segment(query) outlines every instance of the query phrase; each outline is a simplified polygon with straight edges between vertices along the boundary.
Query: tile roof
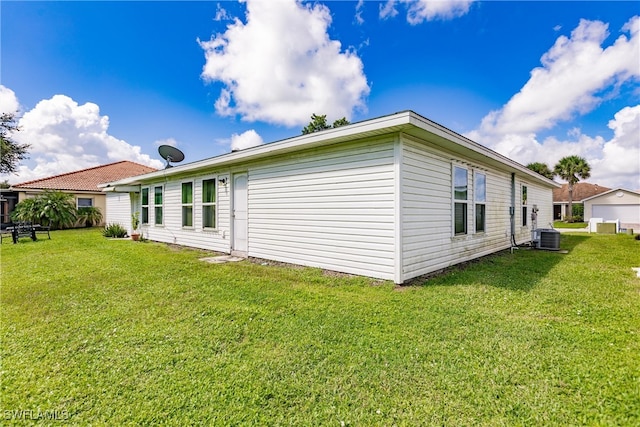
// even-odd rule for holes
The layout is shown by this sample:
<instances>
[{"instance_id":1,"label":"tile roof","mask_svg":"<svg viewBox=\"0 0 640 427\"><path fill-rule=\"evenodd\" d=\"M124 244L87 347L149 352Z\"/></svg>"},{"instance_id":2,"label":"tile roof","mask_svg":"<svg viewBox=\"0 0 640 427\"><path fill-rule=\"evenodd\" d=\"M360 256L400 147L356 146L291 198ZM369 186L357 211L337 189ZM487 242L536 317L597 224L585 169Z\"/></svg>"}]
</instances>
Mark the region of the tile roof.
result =
<instances>
[{"instance_id":1,"label":"tile roof","mask_svg":"<svg viewBox=\"0 0 640 427\"><path fill-rule=\"evenodd\" d=\"M121 161L113 163L94 167L41 179L20 183L12 186L12 188L18 189L43 189L77 191L102 191L96 186L100 184L156 171L157 169L130 161Z\"/></svg>"},{"instance_id":2,"label":"tile roof","mask_svg":"<svg viewBox=\"0 0 640 427\"><path fill-rule=\"evenodd\" d=\"M595 184L580 182L574 185L572 200L575 202L579 202L585 199L611 190L610 188L599 186ZM568 193L568 184L563 184L561 188L553 189L553 202L568 202L569 198Z\"/></svg>"}]
</instances>

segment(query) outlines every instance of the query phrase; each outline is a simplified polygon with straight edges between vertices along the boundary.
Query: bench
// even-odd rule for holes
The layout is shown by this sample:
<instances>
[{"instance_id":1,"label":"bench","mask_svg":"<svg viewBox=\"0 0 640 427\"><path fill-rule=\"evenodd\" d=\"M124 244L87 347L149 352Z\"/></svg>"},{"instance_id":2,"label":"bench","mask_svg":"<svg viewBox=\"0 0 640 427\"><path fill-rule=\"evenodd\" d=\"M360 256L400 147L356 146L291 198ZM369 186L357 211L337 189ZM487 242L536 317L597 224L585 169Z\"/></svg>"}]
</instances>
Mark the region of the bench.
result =
<instances>
[{"instance_id":1,"label":"bench","mask_svg":"<svg viewBox=\"0 0 640 427\"><path fill-rule=\"evenodd\" d=\"M33 227L37 238L37 234L47 234L49 240L51 239L50 234L50 226L37 225L33 225Z\"/></svg>"},{"instance_id":2,"label":"bench","mask_svg":"<svg viewBox=\"0 0 640 427\"><path fill-rule=\"evenodd\" d=\"M17 243L20 238L25 237L29 237L36 242L38 234L46 234L49 240L51 239L50 232L50 225L45 226L38 224L32 224L29 222L19 222L21 223L16 223L0 231L0 243L5 238L11 236L14 244Z\"/></svg>"},{"instance_id":3,"label":"bench","mask_svg":"<svg viewBox=\"0 0 640 427\"><path fill-rule=\"evenodd\" d=\"M4 238L8 238L13 236L13 233L11 229L4 229L0 230L0 244Z\"/></svg>"},{"instance_id":4,"label":"bench","mask_svg":"<svg viewBox=\"0 0 640 427\"><path fill-rule=\"evenodd\" d=\"M37 239L34 226L28 222L21 222L16 224L12 227L8 227L7 229L12 229L12 233L13 243L16 244L21 237L30 237L34 241L38 240Z\"/></svg>"}]
</instances>

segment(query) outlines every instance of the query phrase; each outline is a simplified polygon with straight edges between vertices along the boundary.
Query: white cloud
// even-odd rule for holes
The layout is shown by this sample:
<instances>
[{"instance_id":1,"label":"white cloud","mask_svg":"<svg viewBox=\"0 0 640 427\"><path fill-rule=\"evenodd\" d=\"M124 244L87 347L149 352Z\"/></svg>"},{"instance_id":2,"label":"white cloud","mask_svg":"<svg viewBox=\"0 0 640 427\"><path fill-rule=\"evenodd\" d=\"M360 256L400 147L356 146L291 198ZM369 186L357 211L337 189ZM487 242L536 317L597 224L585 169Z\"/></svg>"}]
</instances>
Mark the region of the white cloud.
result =
<instances>
[{"instance_id":1,"label":"white cloud","mask_svg":"<svg viewBox=\"0 0 640 427\"><path fill-rule=\"evenodd\" d=\"M219 22L217 21L229 20L230 18L226 10L218 3L216 6L216 14L213 20Z\"/></svg>"},{"instance_id":2,"label":"white cloud","mask_svg":"<svg viewBox=\"0 0 640 427\"><path fill-rule=\"evenodd\" d=\"M407 10L407 20L410 24L415 25L428 21L440 19L445 20L451 19L465 15L469 11L470 5L476 0L388 0L385 4L380 6L380 11L379 15L381 19L394 17L399 13L396 7L397 4L402 4L406 6Z\"/></svg>"},{"instance_id":3,"label":"white cloud","mask_svg":"<svg viewBox=\"0 0 640 427\"><path fill-rule=\"evenodd\" d=\"M512 97L502 109L492 112L483 119L480 129L481 133L502 135L514 133L528 133L550 128L561 121L567 120L578 114L584 114L595 108L604 97L609 96L623 83L631 79L640 77L640 17L633 17L622 30L630 32L630 38L622 35L610 46L604 49L600 46L608 35L608 25L599 21L581 20L579 26L572 31L571 37L560 36L552 48L541 57L543 66L532 70L530 79L518 93Z\"/></svg>"},{"instance_id":4,"label":"white cloud","mask_svg":"<svg viewBox=\"0 0 640 427\"><path fill-rule=\"evenodd\" d=\"M591 161L593 171L592 176L593 182L602 182L604 186L616 187L621 186L631 190L640 190L640 105L632 107L626 107L615 114L614 119L607 124L614 132L614 137L603 145L603 157Z\"/></svg>"},{"instance_id":5,"label":"white cloud","mask_svg":"<svg viewBox=\"0 0 640 427\"><path fill-rule=\"evenodd\" d=\"M0 114L5 113L15 113L19 111L20 107L18 100L14 92L10 89L0 84Z\"/></svg>"},{"instance_id":6,"label":"white cloud","mask_svg":"<svg viewBox=\"0 0 640 427\"><path fill-rule=\"evenodd\" d=\"M585 158L593 168L590 181L601 185L634 187L639 185L640 169L640 135L637 122L639 115L636 107L627 107L618 112L608 126L614 131L614 137L608 141L599 136L593 137L584 134L577 128L570 130L565 138L549 137L540 142L538 134L542 130L551 129L559 123L591 111L602 101L615 95L624 83L632 82L640 77L640 18L635 16L621 29L630 35L620 35L611 46L603 48L602 44L608 35L608 25L599 21L582 20L572 32L570 37L560 36L552 47L540 58L543 66L532 70L529 82L500 109L491 112L484 117L479 128L471 132L467 136L523 164L537 161L546 163L552 167L562 157L575 154Z\"/></svg>"},{"instance_id":7,"label":"white cloud","mask_svg":"<svg viewBox=\"0 0 640 427\"><path fill-rule=\"evenodd\" d=\"M168 145L173 147L177 147L179 145L178 141L173 138L165 138L167 139L163 139L154 141L154 145L160 147L158 146L164 145Z\"/></svg>"},{"instance_id":8,"label":"white cloud","mask_svg":"<svg viewBox=\"0 0 640 427\"><path fill-rule=\"evenodd\" d=\"M364 7L364 0L358 0L358 1L355 8L356 13L354 19L357 24L362 25L364 22L364 17L363 19L362 14Z\"/></svg>"},{"instance_id":9,"label":"white cloud","mask_svg":"<svg viewBox=\"0 0 640 427\"><path fill-rule=\"evenodd\" d=\"M133 146L108 134L109 117L100 115L99 106L91 102L81 105L65 95L56 95L49 99L40 101L32 110L25 112L18 123L21 129L14 137L17 142L30 144L29 155L30 159L19 166L17 173L2 177L12 183L17 183L122 160L129 160L158 168L164 167L162 162L142 153L140 146Z\"/></svg>"},{"instance_id":10,"label":"white cloud","mask_svg":"<svg viewBox=\"0 0 640 427\"><path fill-rule=\"evenodd\" d=\"M202 77L209 82L221 82L223 87L215 104L216 111L222 115L239 115L246 121L263 121L290 126L306 125L312 113L325 114L332 120L343 117L350 118L354 110L365 108L364 99L369 93L369 88L360 58L352 51L342 51L340 42L329 38L327 30L332 21L328 8L320 4L302 4L294 0L271 2L256 0L247 0L246 23L238 19L228 26L225 33L214 36L208 41L198 41L205 52L206 63L203 68Z\"/></svg>"},{"instance_id":11,"label":"white cloud","mask_svg":"<svg viewBox=\"0 0 640 427\"><path fill-rule=\"evenodd\" d=\"M254 147L263 144L264 142L262 138L255 130L251 129L238 135L234 133L231 138L231 151L242 150L248 148Z\"/></svg>"}]
</instances>

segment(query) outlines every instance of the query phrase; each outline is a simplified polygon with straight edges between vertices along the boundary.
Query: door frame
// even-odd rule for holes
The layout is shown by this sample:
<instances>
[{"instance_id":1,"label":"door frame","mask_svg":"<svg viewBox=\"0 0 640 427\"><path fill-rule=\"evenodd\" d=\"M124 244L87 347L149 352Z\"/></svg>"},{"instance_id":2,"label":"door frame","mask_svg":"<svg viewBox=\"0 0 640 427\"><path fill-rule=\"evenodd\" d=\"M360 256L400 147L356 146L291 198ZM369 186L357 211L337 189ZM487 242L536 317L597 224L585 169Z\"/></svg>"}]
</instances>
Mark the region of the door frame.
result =
<instances>
[{"instance_id":1,"label":"door frame","mask_svg":"<svg viewBox=\"0 0 640 427\"><path fill-rule=\"evenodd\" d=\"M248 249L248 171L240 171L238 172L234 172L231 176L231 242L231 256L247 257ZM245 247L238 250L237 247L236 237L238 234L235 210L236 212L236 206L238 195L236 192L236 179L241 176L245 176L246 184L244 195L245 199L245 204L247 211L247 215L244 223Z\"/></svg>"}]
</instances>

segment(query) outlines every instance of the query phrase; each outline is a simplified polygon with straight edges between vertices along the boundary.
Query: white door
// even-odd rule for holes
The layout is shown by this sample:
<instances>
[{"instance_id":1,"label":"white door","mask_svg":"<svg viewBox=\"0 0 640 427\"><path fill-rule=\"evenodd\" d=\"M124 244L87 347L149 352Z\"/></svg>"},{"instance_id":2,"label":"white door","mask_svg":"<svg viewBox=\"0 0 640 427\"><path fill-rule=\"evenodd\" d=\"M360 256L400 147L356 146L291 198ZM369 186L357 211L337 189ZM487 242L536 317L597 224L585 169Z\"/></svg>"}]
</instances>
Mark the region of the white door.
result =
<instances>
[{"instance_id":1,"label":"white door","mask_svg":"<svg viewBox=\"0 0 640 427\"><path fill-rule=\"evenodd\" d=\"M233 209L232 213L233 217L233 241L232 254L239 256L247 256L247 173L233 174Z\"/></svg>"}]
</instances>

